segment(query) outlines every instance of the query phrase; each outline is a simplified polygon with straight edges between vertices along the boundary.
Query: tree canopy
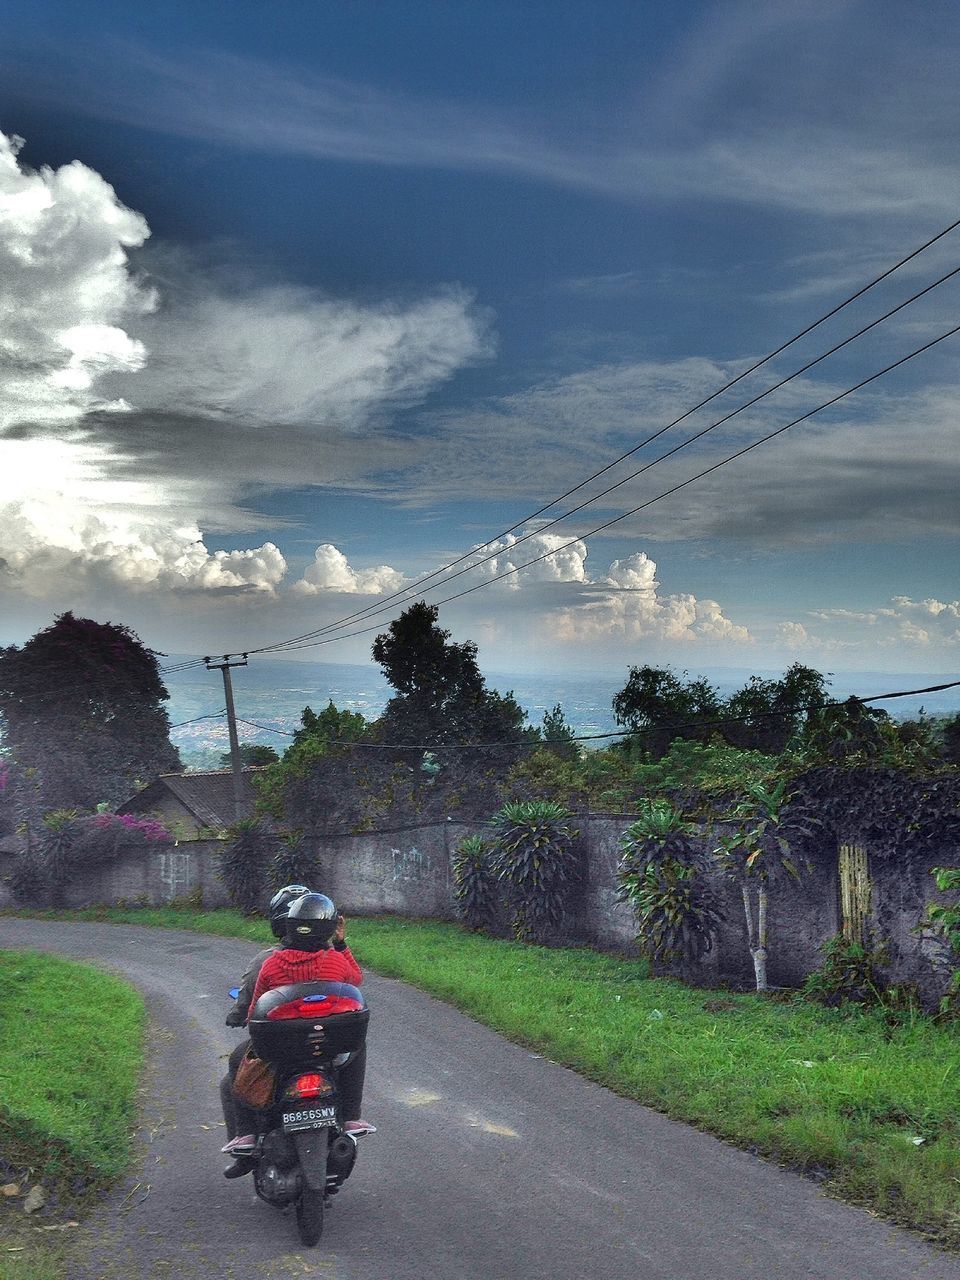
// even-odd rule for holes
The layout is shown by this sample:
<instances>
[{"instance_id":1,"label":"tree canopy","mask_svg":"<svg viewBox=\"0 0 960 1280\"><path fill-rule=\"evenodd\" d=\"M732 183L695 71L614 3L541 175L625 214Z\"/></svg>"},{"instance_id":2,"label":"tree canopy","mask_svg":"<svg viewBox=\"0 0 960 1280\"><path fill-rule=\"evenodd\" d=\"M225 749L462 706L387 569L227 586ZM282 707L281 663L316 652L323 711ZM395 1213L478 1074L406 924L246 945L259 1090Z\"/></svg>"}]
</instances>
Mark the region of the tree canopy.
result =
<instances>
[{"instance_id":1,"label":"tree canopy","mask_svg":"<svg viewBox=\"0 0 960 1280\"><path fill-rule=\"evenodd\" d=\"M477 663L477 645L470 641L457 643L450 641L450 632L438 626L438 609L421 601L409 607L375 640L371 651L396 693L388 703L378 725L384 742L438 745L447 743L520 742L529 737L524 712L510 692L503 695L488 688Z\"/></svg>"},{"instance_id":2,"label":"tree canopy","mask_svg":"<svg viewBox=\"0 0 960 1280\"><path fill-rule=\"evenodd\" d=\"M613 707L617 723L643 736L642 745L657 759L665 753L676 738L705 742L715 736L740 749L777 753L783 751L788 741L806 724L811 706L825 700L827 684L825 677L815 670L795 662L778 681L754 676L727 700L706 680L683 678L670 669L649 666L631 667L626 685L614 696Z\"/></svg>"},{"instance_id":3,"label":"tree canopy","mask_svg":"<svg viewBox=\"0 0 960 1280\"><path fill-rule=\"evenodd\" d=\"M55 809L94 809L100 802L118 803L130 795L137 783L180 768L179 755L169 739L170 722L163 704L167 697L155 656L127 626L75 617L67 611L19 648L13 646L0 651L0 717L4 746L13 763L22 806L29 815Z\"/></svg>"},{"instance_id":4,"label":"tree canopy","mask_svg":"<svg viewBox=\"0 0 960 1280\"><path fill-rule=\"evenodd\" d=\"M243 767L257 767L277 763L280 757L277 751L269 745L252 743L240 743L239 748L240 762ZM228 751L220 754L220 763L222 767L229 768L232 764L232 753Z\"/></svg>"}]
</instances>

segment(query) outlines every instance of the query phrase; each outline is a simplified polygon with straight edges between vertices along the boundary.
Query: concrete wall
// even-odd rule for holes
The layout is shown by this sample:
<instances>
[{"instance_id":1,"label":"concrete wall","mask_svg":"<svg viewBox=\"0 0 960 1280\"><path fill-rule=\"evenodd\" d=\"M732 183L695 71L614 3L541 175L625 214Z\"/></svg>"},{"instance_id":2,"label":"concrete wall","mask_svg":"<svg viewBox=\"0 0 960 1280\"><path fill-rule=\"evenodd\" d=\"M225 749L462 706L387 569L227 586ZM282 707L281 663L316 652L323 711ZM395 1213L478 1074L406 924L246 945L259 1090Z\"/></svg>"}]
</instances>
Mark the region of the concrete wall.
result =
<instances>
[{"instance_id":1,"label":"concrete wall","mask_svg":"<svg viewBox=\"0 0 960 1280\"><path fill-rule=\"evenodd\" d=\"M333 838L320 846L321 885L347 914L388 912L441 919L455 919L451 859L460 836L483 829L447 821L406 830ZM890 960L885 972L888 983L915 982L930 1003L941 993L955 964L937 935L916 931L927 902L937 897L930 870L933 865L960 865L960 849L940 849L937 854L871 861L873 896L870 924L889 942ZM67 889L66 905L117 902L162 904L201 891L206 906L224 905L227 897L215 870L220 841L200 839L129 858L90 873ZM792 880L770 888L768 977L773 985L796 986L822 962L821 945L840 930L836 848L826 846L813 857L813 869L798 886ZM586 866L581 909L563 941L628 952L635 950L635 925L629 908L616 901L619 838L633 819L622 815L593 815L579 819ZM725 981L750 986L753 977L739 889L734 883L717 877L727 918L699 976L706 983ZM0 852L0 907L10 898L3 879L12 870L12 855Z\"/></svg>"}]
</instances>

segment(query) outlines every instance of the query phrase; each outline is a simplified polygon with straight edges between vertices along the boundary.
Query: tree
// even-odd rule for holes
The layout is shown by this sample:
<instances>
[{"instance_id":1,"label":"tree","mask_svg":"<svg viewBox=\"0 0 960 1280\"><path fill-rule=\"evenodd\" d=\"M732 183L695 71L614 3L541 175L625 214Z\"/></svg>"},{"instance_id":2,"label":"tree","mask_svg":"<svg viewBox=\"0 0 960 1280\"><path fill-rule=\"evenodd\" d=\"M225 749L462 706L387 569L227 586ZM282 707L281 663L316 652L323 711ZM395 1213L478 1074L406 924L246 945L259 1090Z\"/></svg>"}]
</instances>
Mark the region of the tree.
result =
<instances>
[{"instance_id":1,"label":"tree","mask_svg":"<svg viewBox=\"0 0 960 1280\"><path fill-rule=\"evenodd\" d=\"M579 759L580 751L573 729L566 721L561 704L557 703L552 709L543 713L541 734L546 747L562 759L573 761Z\"/></svg>"},{"instance_id":2,"label":"tree","mask_svg":"<svg viewBox=\"0 0 960 1280\"><path fill-rule=\"evenodd\" d=\"M779 754L804 727L817 704L822 702L826 693L826 678L815 670L795 662L779 680L766 680L755 675L726 701L705 679L682 679L671 670L647 666L631 668L626 686L613 699L616 721L641 736L641 742L651 756L660 759L677 738L707 743L713 736L739 749Z\"/></svg>"},{"instance_id":3,"label":"tree","mask_svg":"<svg viewBox=\"0 0 960 1280\"><path fill-rule=\"evenodd\" d=\"M477 663L477 647L473 642L451 643L450 632L437 625L438 609L421 601L408 608L374 641L372 653L396 693L388 703L378 725L385 741L400 744L433 744L479 742L521 742L528 736L524 711L510 693L503 695L487 688Z\"/></svg>"},{"instance_id":4,"label":"tree","mask_svg":"<svg viewBox=\"0 0 960 1280\"><path fill-rule=\"evenodd\" d=\"M960 765L960 713L942 723L942 754L946 763Z\"/></svg>"},{"instance_id":5,"label":"tree","mask_svg":"<svg viewBox=\"0 0 960 1280\"><path fill-rule=\"evenodd\" d=\"M239 746L240 763L242 767L257 767L277 763L280 757L276 750L268 745L249 743L244 743ZM232 766L232 756L229 751L221 754L220 763L225 769Z\"/></svg>"},{"instance_id":6,"label":"tree","mask_svg":"<svg viewBox=\"0 0 960 1280\"><path fill-rule=\"evenodd\" d=\"M613 709L617 723L642 736L642 744L655 759L663 756L676 738L708 741L722 713L723 704L718 694L705 679L683 680L671 670L645 665L641 667L631 667L626 685L613 698Z\"/></svg>"},{"instance_id":7,"label":"tree","mask_svg":"<svg viewBox=\"0 0 960 1280\"><path fill-rule=\"evenodd\" d=\"M359 800L353 768L352 745L367 738L370 726L361 713L338 709L331 700L323 711L317 715L308 705L302 712L300 728L295 731L293 741L280 760L264 769L253 781L259 796L257 810L269 813L291 832L306 834L312 843L331 824L354 821ZM315 855L311 846L304 855L309 858Z\"/></svg>"},{"instance_id":8,"label":"tree","mask_svg":"<svg viewBox=\"0 0 960 1280\"><path fill-rule=\"evenodd\" d=\"M34 823L40 811L56 809L94 809L99 802L118 803L129 795L140 781L180 768L178 753L169 740L170 722L163 704L168 695L160 676L156 657L127 626L78 618L68 611L21 646L0 650L0 715L4 745L31 797L25 817Z\"/></svg>"},{"instance_id":9,"label":"tree","mask_svg":"<svg viewBox=\"0 0 960 1280\"><path fill-rule=\"evenodd\" d=\"M768 926L767 928L770 884L782 879L783 872L798 883L807 863L800 852L810 837L810 827L790 811L787 778L780 778L770 784L751 782L746 785L744 798L735 806L728 819L734 826L731 832L720 837L715 852L725 869L738 883L741 893L748 946L754 966L757 991L767 991Z\"/></svg>"},{"instance_id":10,"label":"tree","mask_svg":"<svg viewBox=\"0 0 960 1280\"><path fill-rule=\"evenodd\" d=\"M723 714L731 718L721 729L723 737L730 745L748 750L759 750L769 754L781 754L791 740L801 731L818 705L827 697L827 681L822 673L798 663L793 663L780 680L767 680L754 676L727 701Z\"/></svg>"}]
</instances>

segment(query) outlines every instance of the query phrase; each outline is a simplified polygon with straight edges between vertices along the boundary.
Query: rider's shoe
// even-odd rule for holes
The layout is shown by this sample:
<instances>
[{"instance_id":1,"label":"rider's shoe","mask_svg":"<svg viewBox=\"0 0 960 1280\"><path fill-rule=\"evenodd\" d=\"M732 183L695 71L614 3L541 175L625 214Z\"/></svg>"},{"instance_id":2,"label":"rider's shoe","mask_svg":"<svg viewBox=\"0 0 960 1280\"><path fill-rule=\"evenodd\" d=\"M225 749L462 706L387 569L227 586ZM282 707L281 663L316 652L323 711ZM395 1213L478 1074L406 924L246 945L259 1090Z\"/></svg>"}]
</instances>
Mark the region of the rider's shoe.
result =
<instances>
[{"instance_id":1,"label":"rider's shoe","mask_svg":"<svg viewBox=\"0 0 960 1280\"><path fill-rule=\"evenodd\" d=\"M255 1166L256 1162L251 1157L240 1157L235 1159L227 1168L223 1170L223 1176L228 1179L237 1179L251 1172Z\"/></svg>"},{"instance_id":2,"label":"rider's shoe","mask_svg":"<svg viewBox=\"0 0 960 1280\"><path fill-rule=\"evenodd\" d=\"M368 1134L372 1134L377 1131L376 1127L361 1119L344 1122L344 1131L355 1136L362 1136Z\"/></svg>"},{"instance_id":3,"label":"rider's shoe","mask_svg":"<svg viewBox=\"0 0 960 1280\"><path fill-rule=\"evenodd\" d=\"M236 1157L252 1155L256 1149L256 1135L248 1134L236 1137L226 1143L221 1149L221 1153L232 1155Z\"/></svg>"}]
</instances>

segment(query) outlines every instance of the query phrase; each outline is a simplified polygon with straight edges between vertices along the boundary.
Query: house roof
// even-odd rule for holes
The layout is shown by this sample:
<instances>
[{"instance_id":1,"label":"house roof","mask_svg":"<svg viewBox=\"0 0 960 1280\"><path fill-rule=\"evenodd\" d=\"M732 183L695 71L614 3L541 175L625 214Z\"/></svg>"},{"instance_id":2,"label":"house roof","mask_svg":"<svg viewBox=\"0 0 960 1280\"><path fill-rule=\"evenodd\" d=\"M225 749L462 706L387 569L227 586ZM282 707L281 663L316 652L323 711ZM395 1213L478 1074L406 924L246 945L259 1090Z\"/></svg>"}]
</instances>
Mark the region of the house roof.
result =
<instances>
[{"instance_id":1,"label":"house roof","mask_svg":"<svg viewBox=\"0 0 960 1280\"><path fill-rule=\"evenodd\" d=\"M217 829L229 827L235 820L233 773L229 770L163 774L118 807L119 814L150 811L166 794L175 797L202 826ZM262 769L253 767L242 769L243 817L252 815L255 796L250 778Z\"/></svg>"}]
</instances>

